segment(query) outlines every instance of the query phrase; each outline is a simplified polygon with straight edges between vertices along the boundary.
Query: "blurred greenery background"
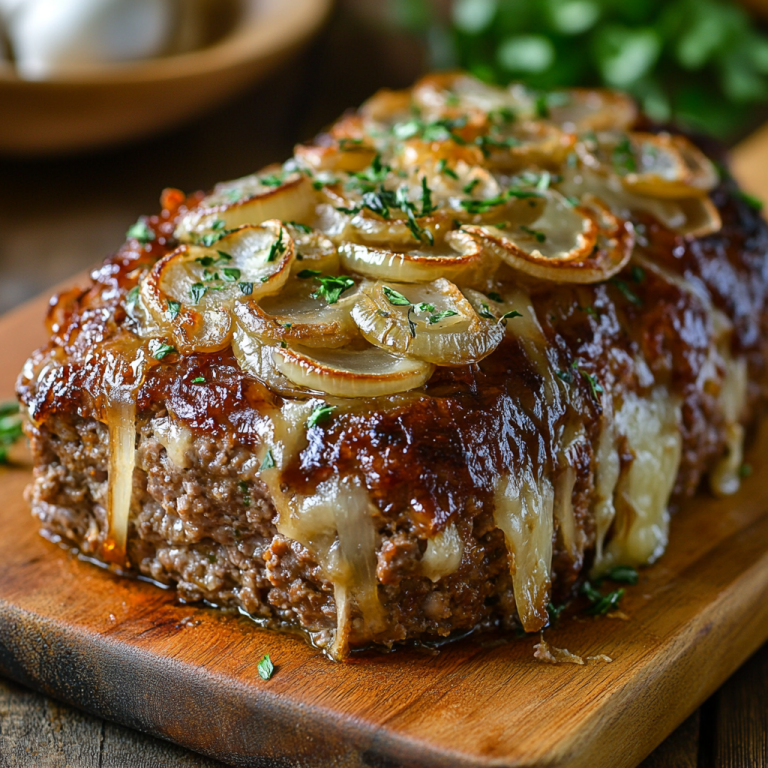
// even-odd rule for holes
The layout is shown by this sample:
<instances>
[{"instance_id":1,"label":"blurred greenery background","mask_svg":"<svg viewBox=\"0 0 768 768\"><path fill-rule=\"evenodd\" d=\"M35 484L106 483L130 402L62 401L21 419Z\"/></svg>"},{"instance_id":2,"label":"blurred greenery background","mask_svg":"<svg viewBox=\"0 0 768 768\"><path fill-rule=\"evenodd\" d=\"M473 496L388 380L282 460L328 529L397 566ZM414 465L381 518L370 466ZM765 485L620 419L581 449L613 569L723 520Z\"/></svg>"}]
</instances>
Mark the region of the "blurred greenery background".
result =
<instances>
[{"instance_id":1,"label":"blurred greenery background","mask_svg":"<svg viewBox=\"0 0 768 768\"><path fill-rule=\"evenodd\" d=\"M464 67L485 80L501 83L519 79L536 88L579 85L604 85L622 89L634 94L650 117L659 122L671 122L730 141L754 125L755 106L768 103L768 36L743 7L733 0L396 0L390 4L392 22L421 37L427 45L431 68Z\"/></svg>"}]
</instances>

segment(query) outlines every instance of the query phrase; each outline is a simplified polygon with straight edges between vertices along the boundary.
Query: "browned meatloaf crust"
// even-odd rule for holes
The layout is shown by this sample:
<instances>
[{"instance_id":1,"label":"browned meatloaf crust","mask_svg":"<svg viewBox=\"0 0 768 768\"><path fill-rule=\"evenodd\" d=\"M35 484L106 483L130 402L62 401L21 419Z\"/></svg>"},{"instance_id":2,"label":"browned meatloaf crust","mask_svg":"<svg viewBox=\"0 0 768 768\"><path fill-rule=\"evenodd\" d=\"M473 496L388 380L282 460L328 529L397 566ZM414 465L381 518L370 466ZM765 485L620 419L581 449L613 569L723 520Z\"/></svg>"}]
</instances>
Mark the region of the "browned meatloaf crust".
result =
<instances>
[{"instance_id":1,"label":"browned meatloaf crust","mask_svg":"<svg viewBox=\"0 0 768 768\"><path fill-rule=\"evenodd\" d=\"M555 509L550 601L566 600L595 560L598 455L605 409L615 410L632 395L650 400L660 387L679 404L680 460L672 499L690 496L733 445L728 439L734 420L746 423L766 394L768 228L727 177L711 194L723 220L720 232L699 238L676 234L642 213L635 217L648 260L641 272L627 265L617 278L595 284L538 286L531 299L546 339L547 364L564 385L554 397L521 340L507 335L495 353L472 365L438 368L422 389L382 398L351 400L324 423L306 427L304 438L280 477L281 489L310 496L320 484L339 478L358 478L369 495L375 540L375 590L381 611L378 622L370 622L353 599L346 631L348 647L431 639L474 628L510 627L519 622L509 550L493 512L500 472L546 474L555 487L572 482L572 532L563 531L563 517ZM278 532L272 490L262 478L264 423L286 400L243 371L229 348L214 353L169 355L150 366L138 391L136 453L127 550L129 567L164 584L175 584L183 599L239 608L257 620L305 630L321 648L331 649L339 631L334 580L311 547ZM122 349L137 345L125 301L140 275L176 246L174 231L186 206L170 205L148 222L156 237L145 246L132 239L94 275L91 288L58 296L49 313L50 343L34 355L19 380L18 391L31 416L28 428L36 468L27 497L44 530L100 558L107 534L109 436L104 416L105 370L113 377L126 365ZM461 540L460 563L431 579L422 562L430 540L451 527ZM748 371L747 401L734 418L722 401L728 367L745 360ZM617 448L621 477L627 476L638 450L620 437ZM726 348L717 345L712 309L733 323ZM563 434L576 425L582 430L565 454ZM616 517L604 541L621 535ZM169 444L168 428L181 430L182 437Z\"/></svg>"}]
</instances>

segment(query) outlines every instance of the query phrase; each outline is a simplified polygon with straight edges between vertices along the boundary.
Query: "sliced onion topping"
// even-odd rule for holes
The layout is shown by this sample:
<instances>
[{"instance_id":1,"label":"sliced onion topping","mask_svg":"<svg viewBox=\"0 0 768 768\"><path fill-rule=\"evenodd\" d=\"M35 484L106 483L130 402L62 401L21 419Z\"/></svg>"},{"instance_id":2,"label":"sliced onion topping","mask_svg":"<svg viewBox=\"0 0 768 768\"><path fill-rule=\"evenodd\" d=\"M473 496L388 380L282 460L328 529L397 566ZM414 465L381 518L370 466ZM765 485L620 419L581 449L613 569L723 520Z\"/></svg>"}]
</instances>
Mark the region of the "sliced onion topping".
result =
<instances>
[{"instance_id":1,"label":"sliced onion topping","mask_svg":"<svg viewBox=\"0 0 768 768\"><path fill-rule=\"evenodd\" d=\"M312 279L298 279L291 281L279 295L236 305L234 312L242 328L265 343L286 342L298 343L310 347L338 348L347 344L360 334L350 312L357 299L357 293L347 292L332 304L315 296L317 286Z\"/></svg>"},{"instance_id":2,"label":"sliced onion topping","mask_svg":"<svg viewBox=\"0 0 768 768\"><path fill-rule=\"evenodd\" d=\"M419 285L380 282L363 284L361 288L362 295L352 311L352 315L363 335L370 343L399 354L406 354L428 362L443 366L462 365L478 362L492 352L501 343L505 329L496 321L480 317L457 287L447 280L441 278L430 283Z\"/></svg>"},{"instance_id":3,"label":"sliced onion topping","mask_svg":"<svg viewBox=\"0 0 768 768\"><path fill-rule=\"evenodd\" d=\"M289 345L285 347L272 347L272 355L275 366L287 378L296 384L339 397L376 397L404 392L422 386L430 377L434 369L432 365L415 359L395 355L374 346L363 349L341 349L331 350L311 349L297 345Z\"/></svg>"},{"instance_id":4,"label":"sliced onion topping","mask_svg":"<svg viewBox=\"0 0 768 768\"><path fill-rule=\"evenodd\" d=\"M629 260L634 242L633 231L629 225L613 216L607 206L596 198L586 198L583 205L576 206L558 194L550 193L542 215L530 225L483 227L468 225L463 229L484 239L489 248L498 248L502 259L514 269L532 277L553 282L593 283L605 280L619 272Z\"/></svg>"},{"instance_id":5,"label":"sliced onion topping","mask_svg":"<svg viewBox=\"0 0 768 768\"><path fill-rule=\"evenodd\" d=\"M232 329L231 310L235 303L279 292L288 279L295 254L294 242L280 221L269 221L260 226L246 226L232 232L217 242L215 250L196 246L182 246L159 261L141 282L140 295L144 306L159 326L174 339L177 349L181 352L219 350L228 344Z\"/></svg>"},{"instance_id":6,"label":"sliced onion topping","mask_svg":"<svg viewBox=\"0 0 768 768\"><path fill-rule=\"evenodd\" d=\"M392 251L351 243L344 243L340 249L341 258L345 268L362 274L371 278L406 283L427 283L443 277L456 283L482 286L492 280L500 259L489 250L482 247L480 240L461 230L447 233L442 245L408 251Z\"/></svg>"},{"instance_id":7,"label":"sliced onion topping","mask_svg":"<svg viewBox=\"0 0 768 768\"><path fill-rule=\"evenodd\" d=\"M273 166L258 174L217 186L213 194L203 200L199 206L191 210L183 217L174 234L181 241L211 246L227 231L246 225L257 225L271 219L311 223L314 216L314 207L319 200L310 180L304 175L297 172L285 173L280 166Z\"/></svg>"}]
</instances>

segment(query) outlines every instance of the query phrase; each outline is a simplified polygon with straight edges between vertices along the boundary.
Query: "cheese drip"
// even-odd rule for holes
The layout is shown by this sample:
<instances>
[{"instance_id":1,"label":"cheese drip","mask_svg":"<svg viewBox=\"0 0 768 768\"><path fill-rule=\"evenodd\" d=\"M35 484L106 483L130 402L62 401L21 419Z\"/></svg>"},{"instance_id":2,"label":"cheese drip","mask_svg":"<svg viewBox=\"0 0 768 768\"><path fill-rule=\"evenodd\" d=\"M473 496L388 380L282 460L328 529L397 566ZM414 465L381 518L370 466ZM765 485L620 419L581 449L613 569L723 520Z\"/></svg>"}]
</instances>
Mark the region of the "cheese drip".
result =
<instances>
[{"instance_id":1,"label":"cheese drip","mask_svg":"<svg viewBox=\"0 0 768 768\"><path fill-rule=\"evenodd\" d=\"M337 625L334 640L327 652L338 661L347 655L353 607L357 606L368 634L374 634L383 628L383 611L378 597L376 567L376 530L373 519L377 511L365 489L357 478L332 478L320 484L313 494L306 496L294 495L285 490L280 480L281 470L288 466L306 443L306 423L317 402L311 401L306 403L288 402L272 416L273 432L270 441L276 466L260 474L267 485L278 513L275 526L281 534L302 544L314 555L325 577L333 584L337 618Z\"/></svg>"},{"instance_id":2,"label":"cheese drip","mask_svg":"<svg viewBox=\"0 0 768 768\"><path fill-rule=\"evenodd\" d=\"M506 474L499 478L494 497L495 506L494 515L495 524L504 534L510 558L510 567L517 610L521 623L527 633L541 630L548 622L547 605L549 601L551 581L552 544L554 525L554 492L551 482L545 478L535 480L532 470L528 468L519 475Z\"/></svg>"},{"instance_id":3,"label":"cheese drip","mask_svg":"<svg viewBox=\"0 0 768 768\"><path fill-rule=\"evenodd\" d=\"M648 397L641 397L629 392L616 416L616 432L625 436L633 455L631 463L620 477L615 500L616 514L611 538L600 561L595 563L595 571L600 572L618 564L638 566L653 562L664 552L668 539L669 516L667 505L677 476L682 450L682 440L679 428L681 417L679 402L663 388L658 388Z\"/></svg>"},{"instance_id":4,"label":"cheese drip","mask_svg":"<svg viewBox=\"0 0 768 768\"><path fill-rule=\"evenodd\" d=\"M107 514L107 534L103 547L103 556L106 561L122 566L127 564L127 537L132 496L133 474L135 465L136 415L136 402L132 397L123 401L111 399L106 408L106 416L109 433L109 460Z\"/></svg>"},{"instance_id":5,"label":"cheese drip","mask_svg":"<svg viewBox=\"0 0 768 768\"><path fill-rule=\"evenodd\" d=\"M434 583L456 571L460 564L463 555L464 545L455 523L451 523L442 531L428 540L426 549L421 561L422 574Z\"/></svg>"}]
</instances>

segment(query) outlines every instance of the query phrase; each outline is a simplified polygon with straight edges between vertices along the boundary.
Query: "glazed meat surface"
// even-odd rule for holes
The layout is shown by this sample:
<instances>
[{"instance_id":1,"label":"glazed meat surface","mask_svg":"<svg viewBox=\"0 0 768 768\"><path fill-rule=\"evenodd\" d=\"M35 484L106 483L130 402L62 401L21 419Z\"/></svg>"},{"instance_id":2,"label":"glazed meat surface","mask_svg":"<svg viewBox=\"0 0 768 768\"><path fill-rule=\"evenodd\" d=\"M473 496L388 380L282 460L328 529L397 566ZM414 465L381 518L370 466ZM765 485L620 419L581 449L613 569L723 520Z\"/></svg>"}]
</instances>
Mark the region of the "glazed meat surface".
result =
<instances>
[{"instance_id":1,"label":"glazed meat surface","mask_svg":"<svg viewBox=\"0 0 768 768\"><path fill-rule=\"evenodd\" d=\"M142 221L127 243L94 274L91 287L56 297L49 314L50 343L32 356L18 382L36 465L28 500L45 530L100 560L177 587L181 597L239 609L265 624L300 629L334 659L365 645L440 638L473 629L519 626L533 632L547 625L547 604L567 600L588 572L655 561L667 546L669 507L697 491L706 475L716 494L737 490L744 432L765 399L767 231L762 219L727 176L708 179L713 167L693 144L645 127L629 101L613 94L572 92L573 110L554 106L525 117L526 91L489 89L462 75L428 77L407 94L380 94L284 165L190 198L167 189L161 214ZM314 315L295 308L315 301ZM667 166L678 156L686 171Z\"/></svg>"}]
</instances>

